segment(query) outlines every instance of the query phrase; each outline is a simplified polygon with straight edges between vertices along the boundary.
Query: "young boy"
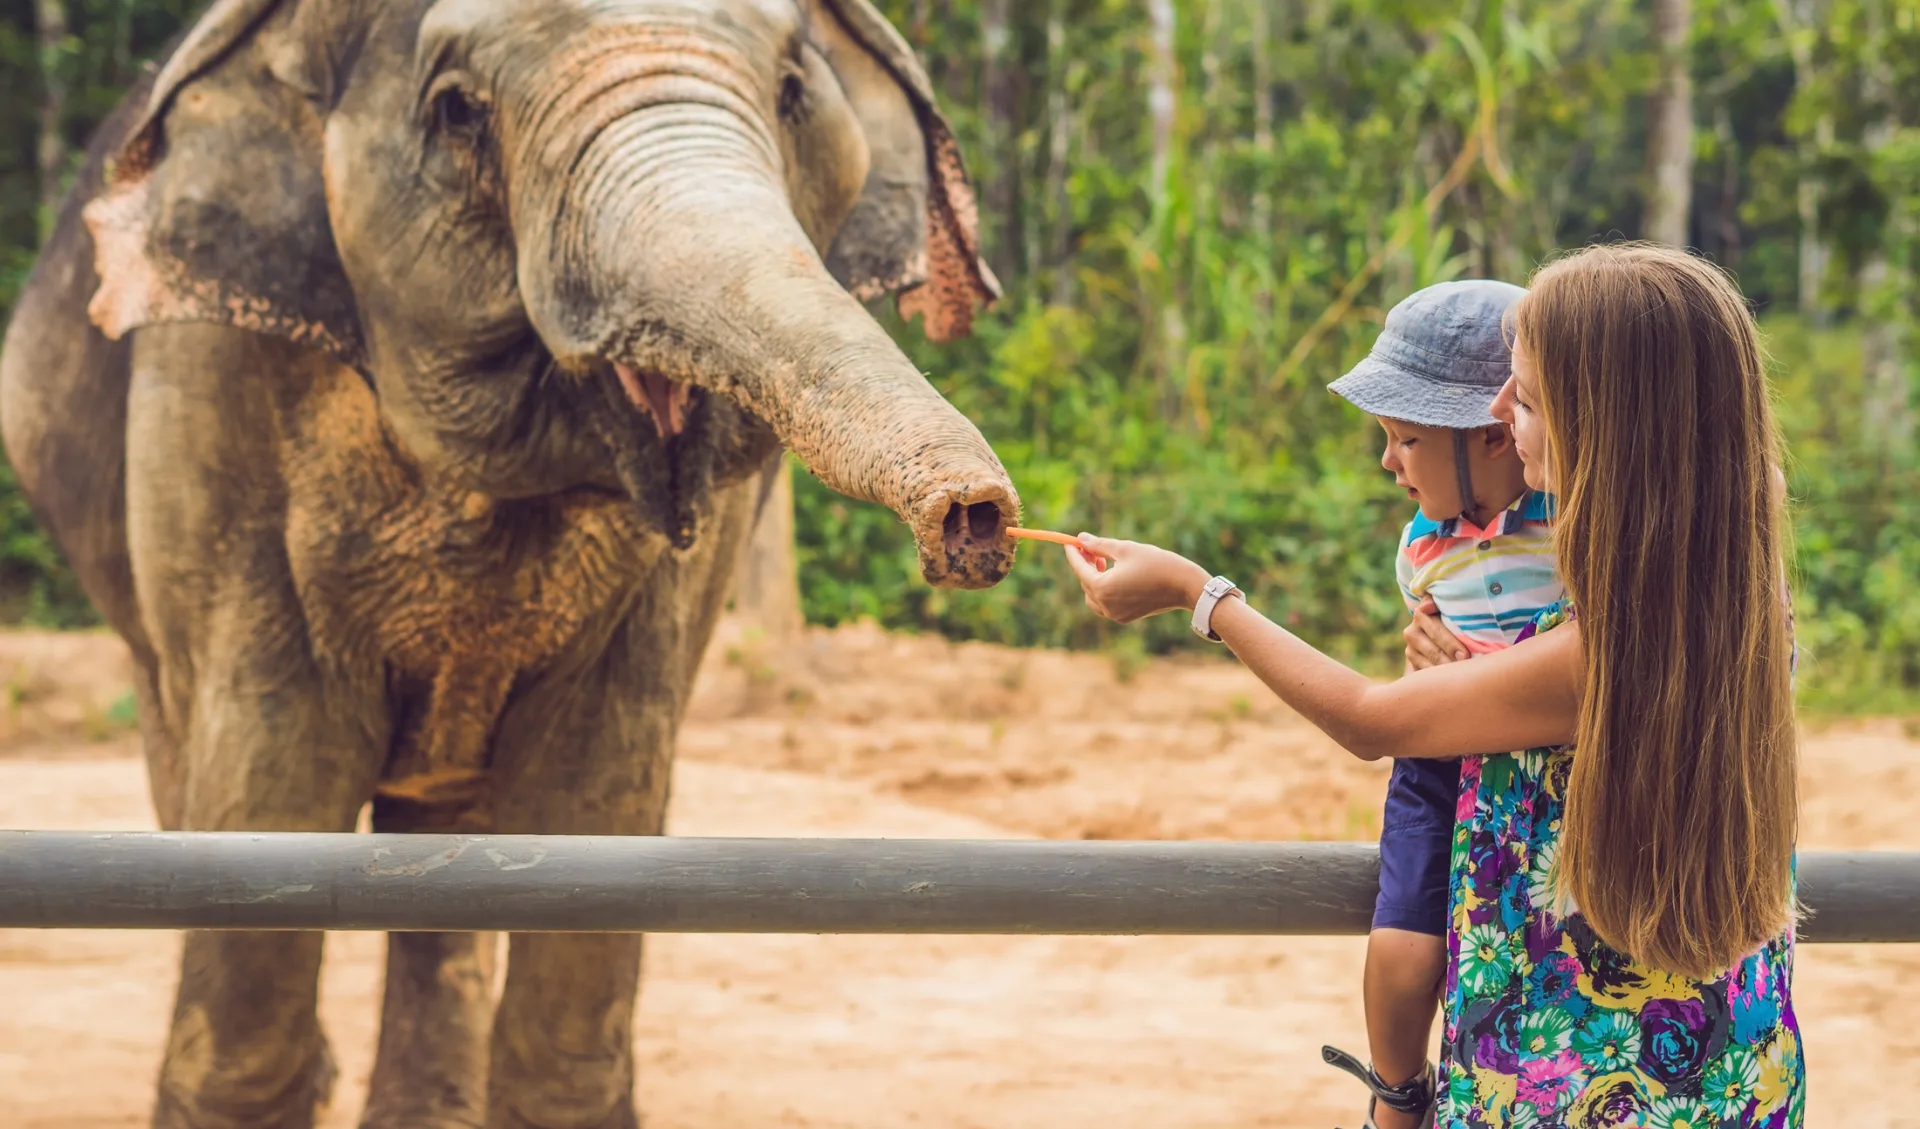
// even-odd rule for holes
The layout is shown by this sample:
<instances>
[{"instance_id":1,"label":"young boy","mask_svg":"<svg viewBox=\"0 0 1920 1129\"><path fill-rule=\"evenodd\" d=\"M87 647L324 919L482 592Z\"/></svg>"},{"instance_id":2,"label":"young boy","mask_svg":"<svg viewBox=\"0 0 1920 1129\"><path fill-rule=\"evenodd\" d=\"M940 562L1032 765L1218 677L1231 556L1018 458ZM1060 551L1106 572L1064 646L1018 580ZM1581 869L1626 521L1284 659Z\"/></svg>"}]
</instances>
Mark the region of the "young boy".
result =
<instances>
[{"instance_id":1,"label":"young boy","mask_svg":"<svg viewBox=\"0 0 1920 1129\"><path fill-rule=\"evenodd\" d=\"M1502 316L1525 291L1504 282L1476 280L1437 284L1412 294L1392 309L1370 355L1329 389L1377 418L1387 438L1381 463L1419 506L1401 538L1395 569L1409 613L1431 604L1470 657L1508 647L1539 609L1560 597L1547 530L1548 499L1527 489L1513 438L1488 410L1511 371ZM1326 1061L1358 1076L1373 1092L1367 1127L1413 1129L1428 1124L1434 1102L1430 1033L1446 966L1447 890L1459 771L1458 761L1396 760L1386 796L1380 843L1380 886L1366 960L1364 998L1372 1067L1333 1047L1322 1048Z\"/></svg>"}]
</instances>

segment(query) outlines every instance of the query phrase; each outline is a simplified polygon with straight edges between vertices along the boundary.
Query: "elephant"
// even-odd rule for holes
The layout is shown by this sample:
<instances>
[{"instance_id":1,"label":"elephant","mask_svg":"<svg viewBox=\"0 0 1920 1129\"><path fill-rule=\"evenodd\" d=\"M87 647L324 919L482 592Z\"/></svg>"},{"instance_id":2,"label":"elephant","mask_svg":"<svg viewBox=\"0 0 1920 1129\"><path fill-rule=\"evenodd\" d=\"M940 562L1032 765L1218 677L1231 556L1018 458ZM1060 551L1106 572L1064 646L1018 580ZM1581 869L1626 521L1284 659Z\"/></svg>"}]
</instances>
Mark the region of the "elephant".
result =
<instances>
[{"instance_id":1,"label":"elephant","mask_svg":"<svg viewBox=\"0 0 1920 1129\"><path fill-rule=\"evenodd\" d=\"M134 659L138 721L155 811L163 829L350 832L365 813L376 832L663 834L676 734L768 468L788 450L830 489L890 507L912 531L924 580L946 588L990 588L1012 565L1019 495L982 433L934 389L865 305L888 295L936 341L962 335L1001 291L981 255L976 205L957 143L913 50L868 0L215 0L103 123L14 311L0 356L0 436L32 508ZM379 1040L363 1126L621 1129L637 1125L632 1035L642 938L628 934L512 934L495 999L492 935L389 934ZM188 931L151 1122L162 1129L305 1129L325 1105L335 1068L315 1011L323 933Z\"/></svg>"}]
</instances>

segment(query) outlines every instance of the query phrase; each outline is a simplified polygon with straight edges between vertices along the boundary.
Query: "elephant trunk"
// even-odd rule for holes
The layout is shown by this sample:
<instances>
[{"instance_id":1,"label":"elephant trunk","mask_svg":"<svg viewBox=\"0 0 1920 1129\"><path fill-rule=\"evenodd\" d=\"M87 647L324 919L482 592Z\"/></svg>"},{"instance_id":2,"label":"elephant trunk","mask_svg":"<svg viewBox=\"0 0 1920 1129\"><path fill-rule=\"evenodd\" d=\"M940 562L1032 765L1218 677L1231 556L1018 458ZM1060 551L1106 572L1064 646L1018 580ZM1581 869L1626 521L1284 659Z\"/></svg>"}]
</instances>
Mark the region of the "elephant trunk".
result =
<instances>
[{"instance_id":1,"label":"elephant trunk","mask_svg":"<svg viewBox=\"0 0 1920 1129\"><path fill-rule=\"evenodd\" d=\"M1005 528L1017 522L1018 498L1006 472L980 432L935 390L867 311L833 279L790 207L769 141L743 128L739 118L699 104L646 108L611 123L586 145L550 206L528 209L540 218L519 231L521 288L534 324L564 368L585 373L610 363L628 398L651 414L663 436L677 432L688 385L729 397L765 421L817 477L842 494L887 505L912 527L925 579L941 587L986 588L1004 577L1014 552Z\"/></svg>"}]
</instances>

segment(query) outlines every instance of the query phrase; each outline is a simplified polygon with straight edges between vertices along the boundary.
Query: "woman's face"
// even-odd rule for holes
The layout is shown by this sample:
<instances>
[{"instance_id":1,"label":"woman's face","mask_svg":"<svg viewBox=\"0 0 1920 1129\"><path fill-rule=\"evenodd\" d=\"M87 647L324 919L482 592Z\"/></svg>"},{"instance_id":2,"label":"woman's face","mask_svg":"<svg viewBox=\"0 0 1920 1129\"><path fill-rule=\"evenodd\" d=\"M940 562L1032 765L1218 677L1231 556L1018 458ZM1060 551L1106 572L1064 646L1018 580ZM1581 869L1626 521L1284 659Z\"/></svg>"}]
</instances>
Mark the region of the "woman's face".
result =
<instances>
[{"instance_id":1,"label":"woman's face","mask_svg":"<svg viewBox=\"0 0 1920 1129\"><path fill-rule=\"evenodd\" d=\"M1512 353L1512 375L1492 405L1492 415L1510 425L1515 441L1516 450L1523 463L1527 485L1535 490L1551 494L1550 444L1544 419L1539 410L1539 376L1524 342L1516 339Z\"/></svg>"}]
</instances>

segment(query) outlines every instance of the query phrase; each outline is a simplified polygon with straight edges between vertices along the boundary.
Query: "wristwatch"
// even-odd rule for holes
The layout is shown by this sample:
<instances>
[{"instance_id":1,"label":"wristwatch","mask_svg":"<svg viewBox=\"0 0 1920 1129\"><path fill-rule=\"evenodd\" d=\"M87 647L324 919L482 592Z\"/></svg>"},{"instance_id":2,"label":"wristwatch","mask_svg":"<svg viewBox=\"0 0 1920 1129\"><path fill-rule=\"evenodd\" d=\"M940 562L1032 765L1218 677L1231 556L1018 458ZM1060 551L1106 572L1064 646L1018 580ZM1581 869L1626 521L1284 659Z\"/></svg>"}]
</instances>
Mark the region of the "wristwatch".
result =
<instances>
[{"instance_id":1,"label":"wristwatch","mask_svg":"<svg viewBox=\"0 0 1920 1129\"><path fill-rule=\"evenodd\" d=\"M1192 630L1201 637L1219 643L1221 638L1211 628L1210 624L1213 611L1219 601L1231 596L1238 596L1244 599L1244 595L1232 581L1223 576L1215 576L1207 581L1195 605L1191 622Z\"/></svg>"}]
</instances>

